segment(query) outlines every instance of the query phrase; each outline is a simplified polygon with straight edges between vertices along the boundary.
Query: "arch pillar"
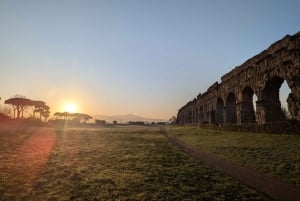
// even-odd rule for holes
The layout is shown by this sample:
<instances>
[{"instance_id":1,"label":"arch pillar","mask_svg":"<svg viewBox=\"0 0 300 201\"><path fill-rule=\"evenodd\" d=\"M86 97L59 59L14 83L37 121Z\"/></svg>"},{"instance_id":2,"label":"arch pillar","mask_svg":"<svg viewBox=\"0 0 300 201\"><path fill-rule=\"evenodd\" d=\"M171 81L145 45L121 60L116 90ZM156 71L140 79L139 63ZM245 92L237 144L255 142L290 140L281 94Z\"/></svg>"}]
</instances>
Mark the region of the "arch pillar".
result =
<instances>
[{"instance_id":1,"label":"arch pillar","mask_svg":"<svg viewBox=\"0 0 300 201\"><path fill-rule=\"evenodd\" d=\"M204 117L203 110L203 106L200 106L199 111L199 123L202 124L204 122L203 117Z\"/></svg>"},{"instance_id":2,"label":"arch pillar","mask_svg":"<svg viewBox=\"0 0 300 201\"><path fill-rule=\"evenodd\" d=\"M216 105L216 109L215 113L216 121L217 124L224 124L225 120L224 118L226 114L225 115L226 111L225 113L225 108L223 99L219 97L217 100Z\"/></svg>"},{"instance_id":3,"label":"arch pillar","mask_svg":"<svg viewBox=\"0 0 300 201\"><path fill-rule=\"evenodd\" d=\"M287 99L288 107L289 110L292 118L300 121L300 75L298 72L292 79L288 79L287 81L289 85L290 87L291 85L291 93L289 94Z\"/></svg>"},{"instance_id":4,"label":"arch pillar","mask_svg":"<svg viewBox=\"0 0 300 201\"><path fill-rule=\"evenodd\" d=\"M290 93L287 100L288 104L288 108L291 114L291 116L292 118L300 121L300 97L296 97L293 93Z\"/></svg>"},{"instance_id":5,"label":"arch pillar","mask_svg":"<svg viewBox=\"0 0 300 201\"><path fill-rule=\"evenodd\" d=\"M256 88L255 92L257 99L257 101L253 104L255 104L256 110L255 114L254 114L256 119L256 123L259 125L262 125L266 123L265 116L265 111L263 105L263 101L264 103L262 96L263 92L261 91L264 91L260 88Z\"/></svg>"},{"instance_id":6,"label":"arch pillar","mask_svg":"<svg viewBox=\"0 0 300 201\"><path fill-rule=\"evenodd\" d=\"M225 106L226 115L225 118L225 123L232 124L236 124L237 122L237 101L234 93L232 92L228 94L226 99Z\"/></svg>"},{"instance_id":7,"label":"arch pillar","mask_svg":"<svg viewBox=\"0 0 300 201\"><path fill-rule=\"evenodd\" d=\"M213 107L211 107L211 109L209 111L209 124L212 124L216 123L216 119L215 114L216 116L215 112L216 113Z\"/></svg>"},{"instance_id":8,"label":"arch pillar","mask_svg":"<svg viewBox=\"0 0 300 201\"><path fill-rule=\"evenodd\" d=\"M242 122L242 102L238 101L237 103L236 101L236 116L237 114L236 119L237 117L236 121L237 119L236 123L238 124L241 124Z\"/></svg>"}]
</instances>

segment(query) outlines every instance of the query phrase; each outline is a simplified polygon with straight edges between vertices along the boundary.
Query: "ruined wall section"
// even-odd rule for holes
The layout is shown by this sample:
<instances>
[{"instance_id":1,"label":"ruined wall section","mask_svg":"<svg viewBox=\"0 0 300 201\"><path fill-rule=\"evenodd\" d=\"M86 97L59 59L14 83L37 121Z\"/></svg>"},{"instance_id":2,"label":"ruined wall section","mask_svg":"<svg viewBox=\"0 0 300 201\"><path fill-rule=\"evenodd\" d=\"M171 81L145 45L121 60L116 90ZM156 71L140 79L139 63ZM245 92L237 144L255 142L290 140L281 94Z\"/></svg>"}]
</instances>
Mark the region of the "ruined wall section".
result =
<instances>
[{"instance_id":1,"label":"ruined wall section","mask_svg":"<svg viewBox=\"0 0 300 201\"><path fill-rule=\"evenodd\" d=\"M217 95L219 84L216 82L203 94L199 97L197 99L196 108L195 108L198 113L196 112L198 116L198 122L195 122L200 124L205 123L212 123L215 121L215 117L214 113L216 108L215 107L216 103L215 102Z\"/></svg>"},{"instance_id":2,"label":"ruined wall section","mask_svg":"<svg viewBox=\"0 0 300 201\"><path fill-rule=\"evenodd\" d=\"M284 119L281 109L279 98L278 100L280 86L284 80L286 80L291 91L288 101L289 110L293 118L300 120L299 99L300 96L299 91L299 84L297 87L296 81L300 73L300 57L299 53L300 45L299 47L300 33L298 33L293 36L286 36L281 40L271 45L268 49L248 60L243 64L222 77L221 79L223 83L229 82L228 86L232 88L235 92L238 91L237 98L237 115L239 116L242 111L240 105L243 104L243 90L248 86L252 88L258 99L256 106L256 119L259 124L263 124L270 121L279 121ZM234 80L240 82L238 88ZM225 88L225 93L228 93L226 86ZM239 121L236 123L240 123L243 121Z\"/></svg>"},{"instance_id":3,"label":"ruined wall section","mask_svg":"<svg viewBox=\"0 0 300 201\"><path fill-rule=\"evenodd\" d=\"M205 93L201 94L180 109L178 113L178 123L182 124L223 123L234 123L238 124L245 123L254 123L263 124L267 122L284 120L279 99L279 89L284 80L286 80L291 90L288 100L288 105L291 116L295 119L300 120L300 31L292 36L287 36L273 44L266 50L248 60L241 65L234 68L233 70L221 77L221 83L214 83ZM257 95L257 101L255 104L256 112L254 112L254 108L252 103L253 95Z\"/></svg>"}]
</instances>

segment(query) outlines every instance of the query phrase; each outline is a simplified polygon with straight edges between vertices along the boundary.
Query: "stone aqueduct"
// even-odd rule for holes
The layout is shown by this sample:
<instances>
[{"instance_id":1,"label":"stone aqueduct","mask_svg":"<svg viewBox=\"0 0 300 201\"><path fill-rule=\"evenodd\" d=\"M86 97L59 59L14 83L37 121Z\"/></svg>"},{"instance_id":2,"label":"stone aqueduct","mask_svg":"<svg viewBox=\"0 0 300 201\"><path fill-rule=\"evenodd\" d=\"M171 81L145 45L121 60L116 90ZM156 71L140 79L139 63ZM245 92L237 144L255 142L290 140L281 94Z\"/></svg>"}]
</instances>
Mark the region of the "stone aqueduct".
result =
<instances>
[{"instance_id":1,"label":"stone aqueduct","mask_svg":"<svg viewBox=\"0 0 300 201\"><path fill-rule=\"evenodd\" d=\"M199 94L196 98L185 105L178 111L177 118L177 123L182 125L185 124L235 124L254 123L261 125L271 122L282 121L284 117L279 96L279 91L283 82L286 81L290 89L287 101L288 108L291 118L300 121L300 31L292 36L288 35L273 44L266 50L248 60L228 73L221 77L221 83L215 82L204 94ZM253 99L254 93L257 97L257 101L253 104ZM256 110L253 108L256 103Z\"/></svg>"}]
</instances>

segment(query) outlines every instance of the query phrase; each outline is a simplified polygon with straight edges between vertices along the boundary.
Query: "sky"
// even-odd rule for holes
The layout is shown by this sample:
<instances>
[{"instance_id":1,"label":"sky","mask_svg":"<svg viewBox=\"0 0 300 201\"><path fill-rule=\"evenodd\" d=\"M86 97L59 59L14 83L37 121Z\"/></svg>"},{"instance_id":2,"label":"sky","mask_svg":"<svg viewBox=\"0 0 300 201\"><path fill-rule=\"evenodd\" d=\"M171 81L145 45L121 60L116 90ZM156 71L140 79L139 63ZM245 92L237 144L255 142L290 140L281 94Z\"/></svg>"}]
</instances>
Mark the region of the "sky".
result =
<instances>
[{"instance_id":1,"label":"sky","mask_svg":"<svg viewBox=\"0 0 300 201\"><path fill-rule=\"evenodd\" d=\"M51 113L65 110L67 104L74 104L76 112L87 113L91 115L101 114L114 115L130 113L150 118L168 119L177 113L178 109L198 94L206 91L209 86L219 80L221 76L267 48L273 43L288 34L293 35L300 30L300 1L296 0L172 0L76 0L30 1L0 0L0 88L1 106L5 100L19 94L34 100L44 100L50 107Z\"/></svg>"}]
</instances>

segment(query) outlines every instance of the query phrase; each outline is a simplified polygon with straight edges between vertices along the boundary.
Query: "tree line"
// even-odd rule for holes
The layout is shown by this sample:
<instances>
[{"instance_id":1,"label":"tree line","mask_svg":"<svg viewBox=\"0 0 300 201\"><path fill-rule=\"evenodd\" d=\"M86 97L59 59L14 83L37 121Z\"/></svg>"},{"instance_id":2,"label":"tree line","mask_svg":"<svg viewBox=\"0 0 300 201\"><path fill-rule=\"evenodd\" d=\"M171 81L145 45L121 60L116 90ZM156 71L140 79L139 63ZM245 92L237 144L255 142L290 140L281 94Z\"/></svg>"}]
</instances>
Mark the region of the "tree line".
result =
<instances>
[{"instance_id":1,"label":"tree line","mask_svg":"<svg viewBox=\"0 0 300 201\"><path fill-rule=\"evenodd\" d=\"M9 105L12 109L13 113L13 117L11 118L18 119L24 119L24 114L27 109L30 108L32 109L32 118L42 120L43 117L45 122L46 122L50 115L50 108L44 101L38 100L33 100L21 95L15 95L15 96L4 101L5 104ZM82 113L59 112L58 112L54 112L54 116L56 116L56 120L62 120L66 121L71 119L73 123L89 122L88 121L93 118L90 115ZM7 113L2 115L9 117L11 113L11 111L9 108L5 108L5 113Z\"/></svg>"},{"instance_id":2,"label":"tree line","mask_svg":"<svg viewBox=\"0 0 300 201\"><path fill-rule=\"evenodd\" d=\"M46 121L50 114L50 108L44 101L38 100L33 100L29 99L24 96L20 95L17 95L12 98L10 98L4 101L5 104L11 105L13 112L13 118L17 119L24 118L24 113L27 108L31 107L32 109L32 117L36 119L36 115L40 115L38 117L41 121L43 116L44 117Z\"/></svg>"},{"instance_id":3,"label":"tree line","mask_svg":"<svg viewBox=\"0 0 300 201\"><path fill-rule=\"evenodd\" d=\"M82 113L78 113L62 112L58 112L54 113L54 117L55 116L58 118L56 119L66 120L70 120L77 121L79 124L81 121L86 122L90 119L92 119L92 117L90 115Z\"/></svg>"}]
</instances>

